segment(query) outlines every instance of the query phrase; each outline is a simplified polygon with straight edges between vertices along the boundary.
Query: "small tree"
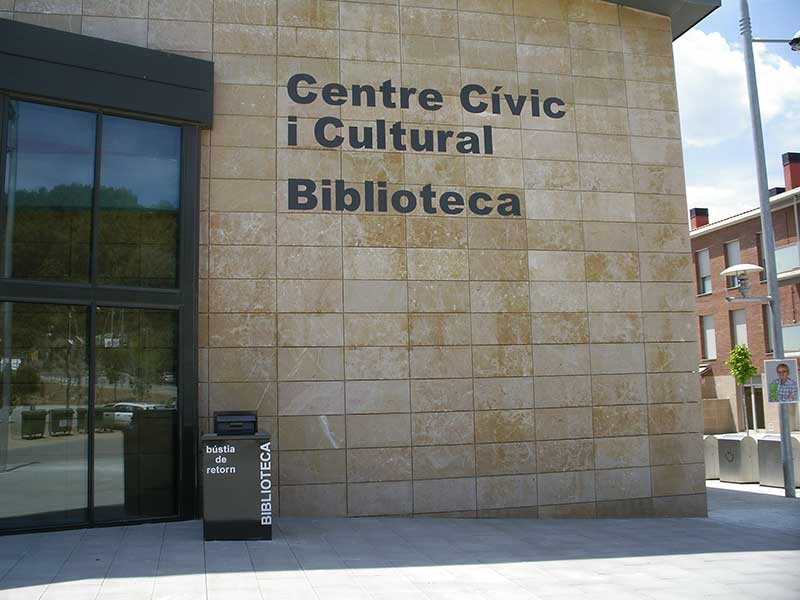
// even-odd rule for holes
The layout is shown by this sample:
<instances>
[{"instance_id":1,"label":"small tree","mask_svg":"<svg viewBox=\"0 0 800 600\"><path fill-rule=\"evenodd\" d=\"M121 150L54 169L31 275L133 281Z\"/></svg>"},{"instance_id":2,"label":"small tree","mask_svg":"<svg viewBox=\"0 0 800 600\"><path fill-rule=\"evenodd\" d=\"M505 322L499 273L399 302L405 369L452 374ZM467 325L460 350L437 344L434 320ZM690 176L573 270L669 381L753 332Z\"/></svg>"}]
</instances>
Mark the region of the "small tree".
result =
<instances>
[{"instance_id":1,"label":"small tree","mask_svg":"<svg viewBox=\"0 0 800 600\"><path fill-rule=\"evenodd\" d=\"M745 383L758 373L757 367L753 364L751 354L748 347L742 344L737 344L732 349L728 358L724 363L729 367L731 374L735 379L737 384L742 390L744 420L745 424L745 429L749 435L749 430L746 425L747 421L743 387Z\"/></svg>"}]
</instances>

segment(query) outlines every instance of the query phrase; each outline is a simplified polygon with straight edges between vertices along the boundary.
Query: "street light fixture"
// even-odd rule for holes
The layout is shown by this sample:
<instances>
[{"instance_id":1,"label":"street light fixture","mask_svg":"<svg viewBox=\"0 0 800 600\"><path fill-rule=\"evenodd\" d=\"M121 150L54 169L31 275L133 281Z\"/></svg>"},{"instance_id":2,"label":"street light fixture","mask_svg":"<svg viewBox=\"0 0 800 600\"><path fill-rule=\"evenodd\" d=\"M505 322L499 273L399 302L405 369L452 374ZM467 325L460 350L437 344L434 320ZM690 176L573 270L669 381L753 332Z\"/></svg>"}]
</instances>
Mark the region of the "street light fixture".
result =
<instances>
[{"instance_id":1,"label":"street light fixture","mask_svg":"<svg viewBox=\"0 0 800 600\"><path fill-rule=\"evenodd\" d=\"M759 273L764 270L761 266L745 263L731 266L723 270L720 275L724 277L736 277L739 284L737 288L741 297L726 297L726 301L731 302L740 302L744 301L759 302L767 302L771 304L771 299L769 296L757 297L752 297L748 296L749 288L748 273Z\"/></svg>"}]
</instances>

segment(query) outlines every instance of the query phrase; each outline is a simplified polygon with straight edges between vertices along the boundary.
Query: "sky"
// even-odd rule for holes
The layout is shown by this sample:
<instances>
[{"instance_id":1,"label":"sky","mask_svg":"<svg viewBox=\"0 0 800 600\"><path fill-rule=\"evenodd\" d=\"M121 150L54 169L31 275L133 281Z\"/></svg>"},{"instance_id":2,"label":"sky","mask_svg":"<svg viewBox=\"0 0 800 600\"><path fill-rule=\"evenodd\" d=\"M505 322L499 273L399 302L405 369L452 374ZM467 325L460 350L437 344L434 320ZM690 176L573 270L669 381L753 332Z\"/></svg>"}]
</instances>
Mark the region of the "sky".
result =
<instances>
[{"instance_id":1,"label":"sky","mask_svg":"<svg viewBox=\"0 0 800 600\"><path fill-rule=\"evenodd\" d=\"M686 178L688 207L708 207L710 220L714 221L758 207L754 154L745 79L745 69L738 26L739 16L739 0L722 0L722 6L674 43L674 51ZM754 44L769 187L785 187L781 155L786 152L800 152L800 52L792 52L787 44ZM800 28L800 0L749 0L754 38L792 38Z\"/></svg>"}]
</instances>

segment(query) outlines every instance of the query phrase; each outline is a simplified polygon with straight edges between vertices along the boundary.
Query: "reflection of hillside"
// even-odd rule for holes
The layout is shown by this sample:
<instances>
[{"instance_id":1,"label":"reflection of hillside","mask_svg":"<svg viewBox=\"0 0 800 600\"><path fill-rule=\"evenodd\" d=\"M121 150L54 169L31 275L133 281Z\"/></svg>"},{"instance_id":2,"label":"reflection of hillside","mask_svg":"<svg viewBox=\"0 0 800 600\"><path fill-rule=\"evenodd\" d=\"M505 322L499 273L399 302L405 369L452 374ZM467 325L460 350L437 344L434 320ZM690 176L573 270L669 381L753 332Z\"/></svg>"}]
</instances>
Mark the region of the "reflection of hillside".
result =
<instances>
[{"instance_id":1,"label":"reflection of hillside","mask_svg":"<svg viewBox=\"0 0 800 600\"><path fill-rule=\"evenodd\" d=\"M57 185L51 188L21 189L15 191L15 205L17 209L24 208L90 209L93 188L91 185L73 183ZM127 188L119 187L100 186L100 201L102 209L137 209L175 211L176 207L167 201L160 201L149 205L140 204L138 196Z\"/></svg>"}]
</instances>

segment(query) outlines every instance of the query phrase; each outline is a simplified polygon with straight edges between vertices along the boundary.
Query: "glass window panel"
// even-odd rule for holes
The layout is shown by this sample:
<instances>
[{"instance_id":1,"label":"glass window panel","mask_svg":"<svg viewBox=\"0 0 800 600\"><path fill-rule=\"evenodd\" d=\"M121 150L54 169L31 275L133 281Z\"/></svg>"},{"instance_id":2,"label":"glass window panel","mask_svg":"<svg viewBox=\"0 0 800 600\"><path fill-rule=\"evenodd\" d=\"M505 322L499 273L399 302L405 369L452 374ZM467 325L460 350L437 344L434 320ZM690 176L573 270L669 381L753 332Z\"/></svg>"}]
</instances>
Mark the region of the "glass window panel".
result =
<instances>
[{"instance_id":1,"label":"glass window panel","mask_svg":"<svg viewBox=\"0 0 800 600\"><path fill-rule=\"evenodd\" d=\"M713 316L700 316L701 334L701 348L702 358L711 360L716 359L716 351L715 328Z\"/></svg>"},{"instance_id":2,"label":"glass window panel","mask_svg":"<svg viewBox=\"0 0 800 600\"><path fill-rule=\"evenodd\" d=\"M737 264L741 264L740 245L738 240L733 240L724 244L724 250L725 266L726 268ZM726 277L726 287L730 289L739 287L739 282L738 277L734 275Z\"/></svg>"},{"instance_id":3,"label":"glass window panel","mask_svg":"<svg viewBox=\"0 0 800 600\"><path fill-rule=\"evenodd\" d=\"M169 311L98 307L97 311L96 364L96 405L102 425L95 437L95 484L94 497L96 521L106 521L140 517L160 517L177 514L176 495L178 449L177 438L177 312Z\"/></svg>"},{"instance_id":4,"label":"glass window panel","mask_svg":"<svg viewBox=\"0 0 800 600\"><path fill-rule=\"evenodd\" d=\"M96 117L93 113L12 100L9 104L6 140L6 166L4 190L5 197L2 241L5 258L2 267L2 277L73 281L87 281L89 276L89 254Z\"/></svg>"},{"instance_id":5,"label":"glass window panel","mask_svg":"<svg viewBox=\"0 0 800 600\"><path fill-rule=\"evenodd\" d=\"M748 342L747 337L747 332L745 318L745 310L742 309L730 311L731 333L732 345L742 344L747 345Z\"/></svg>"},{"instance_id":6,"label":"glass window panel","mask_svg":"<svg viewBox=\"0 0 800 600\"><path fill-rule=\"evenodd\" d=\"M180 127L105 115L102 127L102 140L100 210L98 229L98 283L147 287L176 287L181 134Z\"/></svg>"},{"instance_id":7,"label":"glass window panel","mask_svg":"<svg viewBox=\"0 0 800 600\"><path fill-rule=\"evenodd\" d=\"M702 294L712 292L711 284L709 251L707 249L696 252L697 277L698 287L698 293Z\"/></svg>"},{"instance_id":8,"label":"glass window panel","mask_svg":"<svg viewBox=\"0 0 800 600\"><path fill-rule=\"evenodd\" d=\"M0 530L30 526L53 526L79 523L87 520L88 441L87 436L88 377L87 356L87 309L79 306L1 302L0 310Z\"/></svg>"}]
</instances>

